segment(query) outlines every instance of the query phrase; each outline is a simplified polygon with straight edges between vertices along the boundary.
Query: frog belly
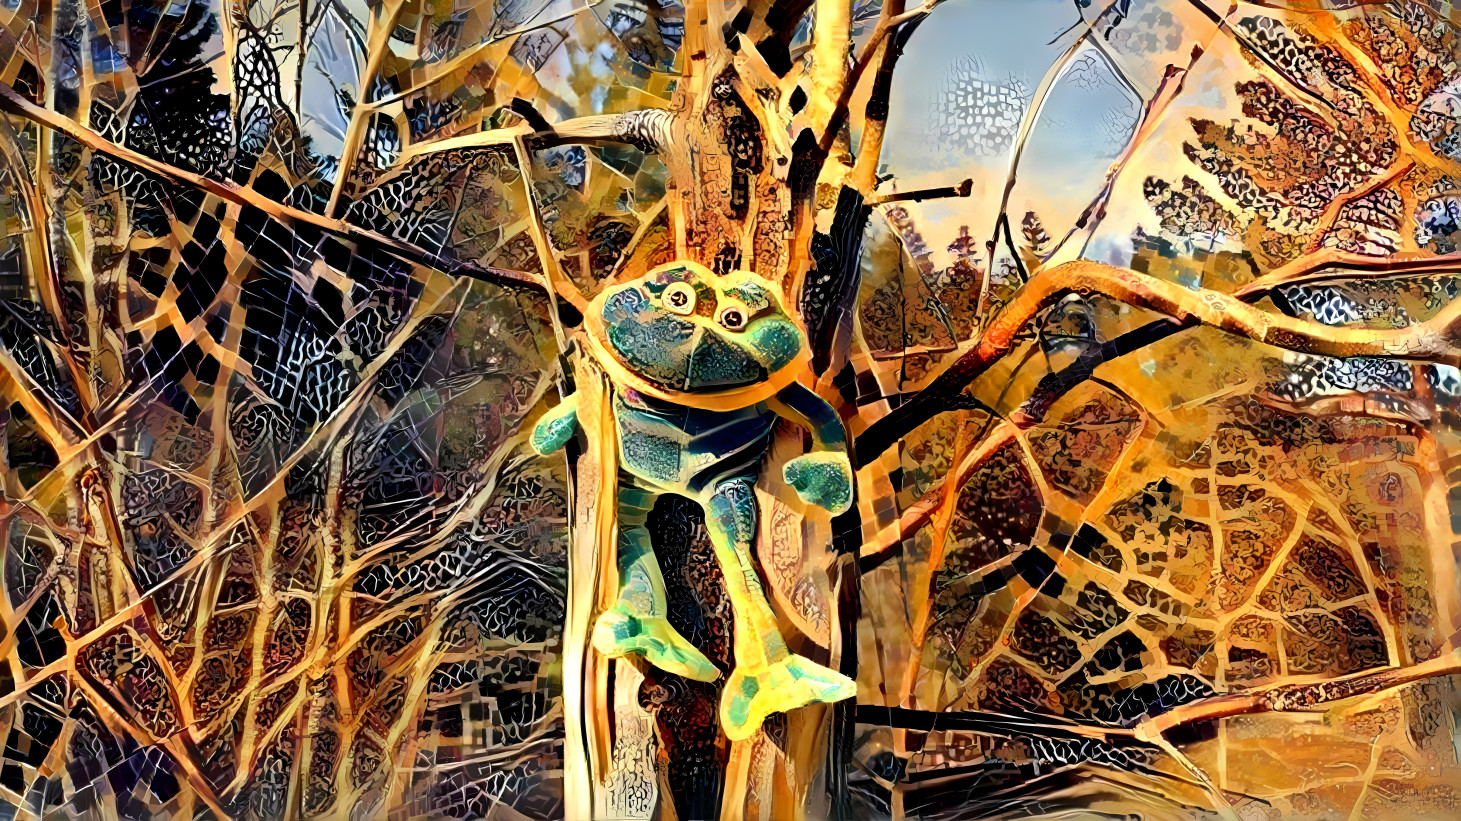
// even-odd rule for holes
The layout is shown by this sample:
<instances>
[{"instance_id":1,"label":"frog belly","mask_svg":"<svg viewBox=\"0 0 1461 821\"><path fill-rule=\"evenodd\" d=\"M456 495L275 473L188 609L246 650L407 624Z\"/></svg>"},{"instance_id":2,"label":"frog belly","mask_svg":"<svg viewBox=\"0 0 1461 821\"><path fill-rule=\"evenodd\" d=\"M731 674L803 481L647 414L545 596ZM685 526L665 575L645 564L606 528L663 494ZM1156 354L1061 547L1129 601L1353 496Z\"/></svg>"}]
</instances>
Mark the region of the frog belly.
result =
<instances>
[{"instance_id":1,"label":"frog belly","mask_svg":"<svg viewBox=\"0 0 1461 821\"><path fill-rule=\"evenodd\" d=\"M655 401L632 393L628 396L617 392L614 401L614 414L618 431L621 468L638 479L664 491L696 495L724 478L755 474L768 444L776 417L763 405L727 412L710 411Z\"/></svg>"}]
</instances>

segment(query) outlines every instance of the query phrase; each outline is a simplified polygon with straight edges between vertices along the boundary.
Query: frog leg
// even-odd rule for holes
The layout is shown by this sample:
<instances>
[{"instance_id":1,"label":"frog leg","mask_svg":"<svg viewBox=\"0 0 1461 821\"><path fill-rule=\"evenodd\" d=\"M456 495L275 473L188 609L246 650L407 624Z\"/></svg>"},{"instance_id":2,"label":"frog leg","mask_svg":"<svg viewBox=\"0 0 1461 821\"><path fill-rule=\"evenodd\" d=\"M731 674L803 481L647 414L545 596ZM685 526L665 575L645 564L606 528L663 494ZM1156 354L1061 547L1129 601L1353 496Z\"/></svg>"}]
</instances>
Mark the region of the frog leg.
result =
<instances>
[{"instance_id":1,"label":"frog leg","mask_svg":"<svg viewBox=\"0 0 1461 821\"><path fill-rule=\"evenodd\" d=\"M659 669L700 681L713 681L719 677L719 670L665 619L668 609L664 582L645 521L658 495L626 483L621 483L619 490L617 559L619 575L619 590L616 602L598 618L592 636L592 644L605 656L618 658L637 652Z\"/></svg>"},{"instance_id":2,"label":"frog leg","mask_svg":"<svg viewBox=\"0 0 1461 821\"><path fill-rule=\"evenodd\" d=\"M769 714L795 709L815 702L835 702L855 695L856 684L843 675L788 651L760 582L753 560L758 513L753 480L739 477L717 485L704 503L707 526L733 608L735 667L726 684L720 704L720 720L723 731L732 741L752 737Z\"/></svg>"}]
</instances>

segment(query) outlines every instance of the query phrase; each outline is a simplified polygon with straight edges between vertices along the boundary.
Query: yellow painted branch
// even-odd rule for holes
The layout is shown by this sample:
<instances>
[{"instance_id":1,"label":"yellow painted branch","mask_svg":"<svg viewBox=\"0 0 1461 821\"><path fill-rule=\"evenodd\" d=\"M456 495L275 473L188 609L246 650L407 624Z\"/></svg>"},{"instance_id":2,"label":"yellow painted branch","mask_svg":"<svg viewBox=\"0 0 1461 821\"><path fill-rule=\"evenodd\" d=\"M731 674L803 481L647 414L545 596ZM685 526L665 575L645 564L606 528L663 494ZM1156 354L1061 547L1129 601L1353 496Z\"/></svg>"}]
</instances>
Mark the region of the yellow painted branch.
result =
<instances>
[{"instance_id":1,"label":"yellow painted branch","mask_svg":"<svg viewBox=\"0 0 1461 821\"><path fill-rule=\"evenodd\" d=\"M822 131L830 121L847 81L848 57L850 41L851 0L817 0L813 39L813 56L811 72L813 93L810 102L812 120Z\"/></svg>"}]
</instances>

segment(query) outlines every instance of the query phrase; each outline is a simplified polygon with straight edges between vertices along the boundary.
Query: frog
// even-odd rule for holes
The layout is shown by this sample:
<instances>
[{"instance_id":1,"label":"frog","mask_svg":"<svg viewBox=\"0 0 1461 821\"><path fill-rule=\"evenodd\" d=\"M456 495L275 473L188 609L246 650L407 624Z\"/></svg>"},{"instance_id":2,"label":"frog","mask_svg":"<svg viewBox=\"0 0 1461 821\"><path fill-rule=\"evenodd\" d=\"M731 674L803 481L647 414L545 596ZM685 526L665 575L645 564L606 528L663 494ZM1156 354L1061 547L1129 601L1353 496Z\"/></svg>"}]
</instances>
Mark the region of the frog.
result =
<instances>
[{"instance_id":1,"label":"frog","mask_svg":"<svg viewBox=\"0 0 1461 821\"><path fill-rule=\"evenodd\" d=\"M785 462L781 476L804 502L840 516L854 503L854 479L845 429L835 409L808 386L810 355L802 326L784 306L779 288L754 273L740 270L717 274L694 262L675 260L621 284L606 286L586 308L583 329L584 348L608 379L612 423L604 426L617 437L617 599L596 618L591 637L592 647L608 658L640 657L654 667L697 681L716 682L722 672L669 622L665 584L645 522L661 495L676 494L699 504L731 604L734 630L733 665L723 687L718 713L722 731L733 741L751 738L770 715L818 703L833 703L856 695L856 685L849 677L788 650L754 564L760 511L755 489L779 419L788 419L810 433L812 451ZM563 398L539 419L529 436L532 448L544 456L565 446L578 432L578 391Z\"/></svg>"}]
</instances>

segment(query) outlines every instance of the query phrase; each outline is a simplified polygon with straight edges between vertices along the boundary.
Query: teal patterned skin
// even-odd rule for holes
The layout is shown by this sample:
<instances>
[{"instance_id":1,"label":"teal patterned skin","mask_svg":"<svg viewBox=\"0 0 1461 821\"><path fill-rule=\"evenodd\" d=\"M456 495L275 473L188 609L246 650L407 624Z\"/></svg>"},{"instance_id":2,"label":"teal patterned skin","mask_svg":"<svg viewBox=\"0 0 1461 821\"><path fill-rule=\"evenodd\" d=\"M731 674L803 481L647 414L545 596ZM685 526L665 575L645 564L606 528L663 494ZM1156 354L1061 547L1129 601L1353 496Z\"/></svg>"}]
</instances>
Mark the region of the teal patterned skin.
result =
<instances>
[{"instance_id":1,"label":"teal patterned skin","mask_svg":"<svg viewBox=\"0 0 1461 821\"><path fill-rule=\"evenodd\" d=\"M711 409L697 403L696 396L756 388L804 354L804 337L769 284L743 271L719 278L698 266L664 266L641 279L609 290L590 307L602 322L603 347L616 361L605 372L612 374L621 366L653 387L613 384L611 404L618 440L620 479L618 521L619 600L596 623L593 644L611 658L637 653L659 668L704 681L716 680L721 672L668 623L664 583L643 522L659 494L671 493L697 500L706 512L706 523L736 613L735 667L726 685L720 711L723 730L733 739L750 737L769 713L853 696L854 683L835 672L788 652L764 595L753 561L759 513L754 488L778 418L788 418L812 432L815 451L787 462L782 475L804 501L838 514L849 508L854 496L844 428L834 409L810 390L792 381L768 399L729 409ZM570 397L538 421L530 442L540 454L558 450L574 435L577 403Z\"/></svg>"}]
</instances>

